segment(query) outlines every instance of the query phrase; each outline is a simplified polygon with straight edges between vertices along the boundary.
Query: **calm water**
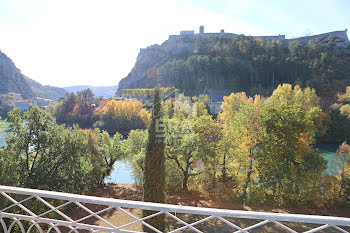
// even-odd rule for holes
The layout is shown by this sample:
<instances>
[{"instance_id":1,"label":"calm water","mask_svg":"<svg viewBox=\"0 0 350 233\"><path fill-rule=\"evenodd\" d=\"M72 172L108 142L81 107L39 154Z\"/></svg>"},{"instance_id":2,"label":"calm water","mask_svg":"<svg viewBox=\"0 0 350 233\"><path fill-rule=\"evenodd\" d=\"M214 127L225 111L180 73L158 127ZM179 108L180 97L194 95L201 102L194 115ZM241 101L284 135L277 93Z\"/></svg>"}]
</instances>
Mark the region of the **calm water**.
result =
<instances>
[{"instance_id":1,"label":"calm water","mask_svg":"<svg viewBox=\"0 0 350 233\"><path fill-rule=\"evenodd\" d=\"M4 139L6 137L6 133L4 132L7 124L4 120L0 120L0 122L1 124L3 123L6 125L1 125L0 126L2 130L1 129L0 136L0 148L7 145L6 144L6 143Z\"/></svg>"},{"instance_id":2,"label":"calm water","mask_svg":"<svg viewBox=\"0 0 350 233\"><path fill-rule=\"evenodd\" d=\"M337 164L336 155L336 150L338 149L339 145L340 144L323 144L318 146L318 148L320 152L325 154L325 159L328 161L326 171L329 175L334 175L338 174L338 170L340 169L339 165Z\"/></svg>"},{"instance_id":3,"label":"calm water","mask_svg":"<svg viewBox=\"0 0 350 233\"><path fill-rule=\"evenodd\" d=\"M130 166L129 166L127 162L121 162L116 162L114 166L114 170L111 175L111 176L106 178L105 181L107 183L129 184L131 184L135 183L132 175L132 171ZM4 132L0 132L1 137L0 140L0 147L6 146L6 143L4 139L6 137L6 133L3 131ZM0 122L4 122L4 120L0 120Z\"/></svg>"},{"instance_id":4,"label":"calm water","mask_svg":"<svg viewBox=\"0 0 350 233\"><path fill-rule=\"evenodd\" d=\"M132 173L132 169L131 168L127 162L116 162L114 166L114 170L111 175L111 176L106 178L105 181L107 183L129 184L131 184L135 183Z\"/></svg>"}]
</instances>

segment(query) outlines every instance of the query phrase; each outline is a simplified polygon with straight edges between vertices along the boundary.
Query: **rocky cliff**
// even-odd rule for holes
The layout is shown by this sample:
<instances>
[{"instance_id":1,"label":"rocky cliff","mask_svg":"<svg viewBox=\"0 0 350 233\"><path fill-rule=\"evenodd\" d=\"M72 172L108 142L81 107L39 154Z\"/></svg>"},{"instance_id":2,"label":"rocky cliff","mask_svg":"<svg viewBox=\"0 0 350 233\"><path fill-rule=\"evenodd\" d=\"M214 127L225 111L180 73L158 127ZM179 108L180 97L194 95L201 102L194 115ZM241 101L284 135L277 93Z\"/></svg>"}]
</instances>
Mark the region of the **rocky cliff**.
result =
<instances>
[{"instance_id":1,"label":"rocky cliff","mask_svg":"<svg viewBox=\"0 0 350 233\"><path fill-rule=\"evenodd\" d=\"M137 57L137 60L135 65L127 77L123 78L118 85L118 92L124 89L133 88L144 88L153 87L156 83L156 79L155 77L157 72L156 69L168 61L181 56L192 54L194 50L195 42L195 38L188 36L180 36L178 37L172 37L170 38L160 45L156 44L149 47L145 49L141 49Z\"/></svg>"},{"instance_id":2,"label":"rocky cliff","mask_svg":"<svg viewBox=\"0 0 350 233\"><path fill-rule=\"evenodd\" d=\"M65 96L67 92L64 88L56 87L48 85L43 85L25 76L26 81L29 83L35 95L35 96L39 97L46 98L54 100L58 100L60 98Z\"/></svg>"},{"instance_id":3,"label":"rocky cliff","mask_svg":"<svg viewBox=\"0 0 350 233\"><path fill-rule=\"evenodd\" d=\"M157 82L156 76L157 74L157 68L169 61L179 57L193 54L196 40L201 37L218 36L224 36L222 35L235 37L239 35L231 33L226 33L222 31L221 33L207 33L201 32L198 34L194 34L194 31L189 31L181 32L180 35L170 35L168 40L167 40L160 45L156 44L148 47L145 49L141 49L137 57L136 64L128 75L119 82L118 87L118 92L124 89L137 88L147 88L154 87ZM302 37L293 39L285 39L285 35L269 36L253 36L256 38L261 38L281 41L286 46L292 41L296 40L301 44L307 44L309 40L314 40L318 39L325 44L328 42L330 34L334 37L337 46L343 47L348 45L349 41L347 35L347 30L342 31L337 31L311 36Z\"/></svg>"},{"instance_id":4,"label":"rocky cliff","mask_svg":"<svg viewBox=\"0 0 350 233\"><path fill-rule=\"evenodd\" d=\"M35 97L49 98L55 100L59 99L59 97L64 97L67 91L62 88L48 86L44 86L37 82L29 78L22 74L20 70L18 69L10 58L0 51L0 94L10 92L14 92L22 95L24 99Z\"/></svg>"}]
</instances>

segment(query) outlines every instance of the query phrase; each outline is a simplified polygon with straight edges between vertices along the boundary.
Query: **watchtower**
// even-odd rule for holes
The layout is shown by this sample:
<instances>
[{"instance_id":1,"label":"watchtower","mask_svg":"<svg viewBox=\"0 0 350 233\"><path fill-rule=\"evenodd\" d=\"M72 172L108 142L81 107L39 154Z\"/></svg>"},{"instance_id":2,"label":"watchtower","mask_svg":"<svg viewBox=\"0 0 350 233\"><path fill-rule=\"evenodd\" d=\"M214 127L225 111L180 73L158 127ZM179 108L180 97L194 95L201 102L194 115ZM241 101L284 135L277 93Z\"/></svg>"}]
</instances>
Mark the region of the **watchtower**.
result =
<instances>
[{"instance_id":1,"label":"watchtower","mask_svg":"<svg viewBox=\"0 0 350 233\"><path fill-rule=\"evenodd\" d=\"M202 24L199 28L199 34L204 34L204 26Z\"/></svg>"}]
</instances>

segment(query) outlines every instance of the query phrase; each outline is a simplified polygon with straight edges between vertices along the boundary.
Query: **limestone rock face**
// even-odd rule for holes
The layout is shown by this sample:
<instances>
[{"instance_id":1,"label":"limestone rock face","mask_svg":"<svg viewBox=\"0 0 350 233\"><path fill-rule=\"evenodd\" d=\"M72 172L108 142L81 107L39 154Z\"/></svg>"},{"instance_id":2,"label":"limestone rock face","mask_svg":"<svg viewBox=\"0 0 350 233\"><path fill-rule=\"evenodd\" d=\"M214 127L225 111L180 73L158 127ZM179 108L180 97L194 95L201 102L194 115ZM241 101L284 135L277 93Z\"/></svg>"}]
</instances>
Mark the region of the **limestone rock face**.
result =
<instances>
[{"instance_id":1,"label":"limestone rock face","mask_svg":"<svg viewBox=\"0 0 350 233\"><path fill-rule=\"evenodd\" d=\"M159 67L168 61L182 55L187 54L192 54L194 50L194 45L195 39L190 36L185 36L177 37L175 36L170 38L160 45L156 44L149 47L145 49L141 49L136 61L135 65L129 74L119 82L118 87L118 91L129 88L145 88L154 87L156 83L156 78L157 68Z\"/></svg>"},{"instance_id":2,"label":"limestone rock face","mask_svg":"<svg viewBox=\"0 0 350 233\"><path fill-rule=\"evenodd\" d=\"M67 92L62 88L48 86L44 86L37 82L29 78L22 74L20 70L18 69L10 58L0 51L0 95L9 92L14 92L22 95L23 98L26 99L33 97L39 97L52 99L57 101L60 97L64 97Z\"/></svg>"},{"instance_id":3,"label":"limestone rock face","mask_svg":"<svg viewBox=\"0 0 350 233\"><path fill-rule=\"evenodd\" d=\"M34 97L35 95L30 85L25 79L25 77L21 72L15 65L10 58L0 51L0 93L14 92L20 94L22 94L23 98L27 98Z\"/></svg>"}]
</instances>

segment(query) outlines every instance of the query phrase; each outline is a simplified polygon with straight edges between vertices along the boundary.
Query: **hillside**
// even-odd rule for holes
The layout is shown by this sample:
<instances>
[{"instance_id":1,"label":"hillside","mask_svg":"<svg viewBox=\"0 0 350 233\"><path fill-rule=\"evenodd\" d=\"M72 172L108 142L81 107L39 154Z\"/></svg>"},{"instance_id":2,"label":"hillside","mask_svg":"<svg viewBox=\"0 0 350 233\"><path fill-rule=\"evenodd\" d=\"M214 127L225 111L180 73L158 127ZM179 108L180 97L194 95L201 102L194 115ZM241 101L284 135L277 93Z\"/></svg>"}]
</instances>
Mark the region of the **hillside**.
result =
<instances>
[{"instance_id":1,"label":"hillside","mask_svg":"<svg viewBox=\"0 0 350 233\"><path fill-rule=\"evenodd\" d=\"M123 78L118 85L118 93L123 89L136 88L150 88L159 83L163 86L175 86L190 95L202 93L223 93L235 91L244 91L252 95L257 94L268 95L279 83L290 83L313 87L320 93L332 95L339 90L343 90L345 85L350 85L350 69L349 42L346 31L338 31L293 39L286 39L284 35L270 36L247 36L230 33L204 33L202 26L198 35L191 31L183 31L178 35L170 35L168 40L159 45L153 45L145 49L140 50L135 65L127 77Z\"/></svg>"},{"instance_id":2,"label":"hillside","mask_svg":"<svg viewBox=\"0 0 350 233\"><path fill-rule=\"evenodd\" d=\"M74 93L90 88L90 89L94 94L95 96L100 97L110 98L114 96L117 90L117 85L113 86L92 86L84 85L81 85L77 86L71 86L65 87L63 88L69 92L76 92Z\"/></svg>"},{"instance_id":3,"label":"hillside","mask_svg":"<svg viewBox=\"0 0 350 233\"><path fill-rule=\"evenodd\" d=\"M39 83L27 77L25 77L27 82L30 84L33 91L36 96L44 98L48 98L53 100L57 100L61 97L63 97L65 96L67 92L65 89L48 85L42 85Z\"/></svg>"},{"instance_id":4,"label":"hillside","mask_svg":"<svg viewBox=\"0 0 350 233\"><path fill-rule=\"evenodd\" d=\"M0 93L14 92L22 95L24 99L35 97L49 98L50 99L57 100L61 97L65 96L66 92L64 89L56 87L48 86L44 86L37 82L29 78L22 74L20 70L16 67L13 61L5 54L0 51Z\"/></svg>"}]
</instances>

